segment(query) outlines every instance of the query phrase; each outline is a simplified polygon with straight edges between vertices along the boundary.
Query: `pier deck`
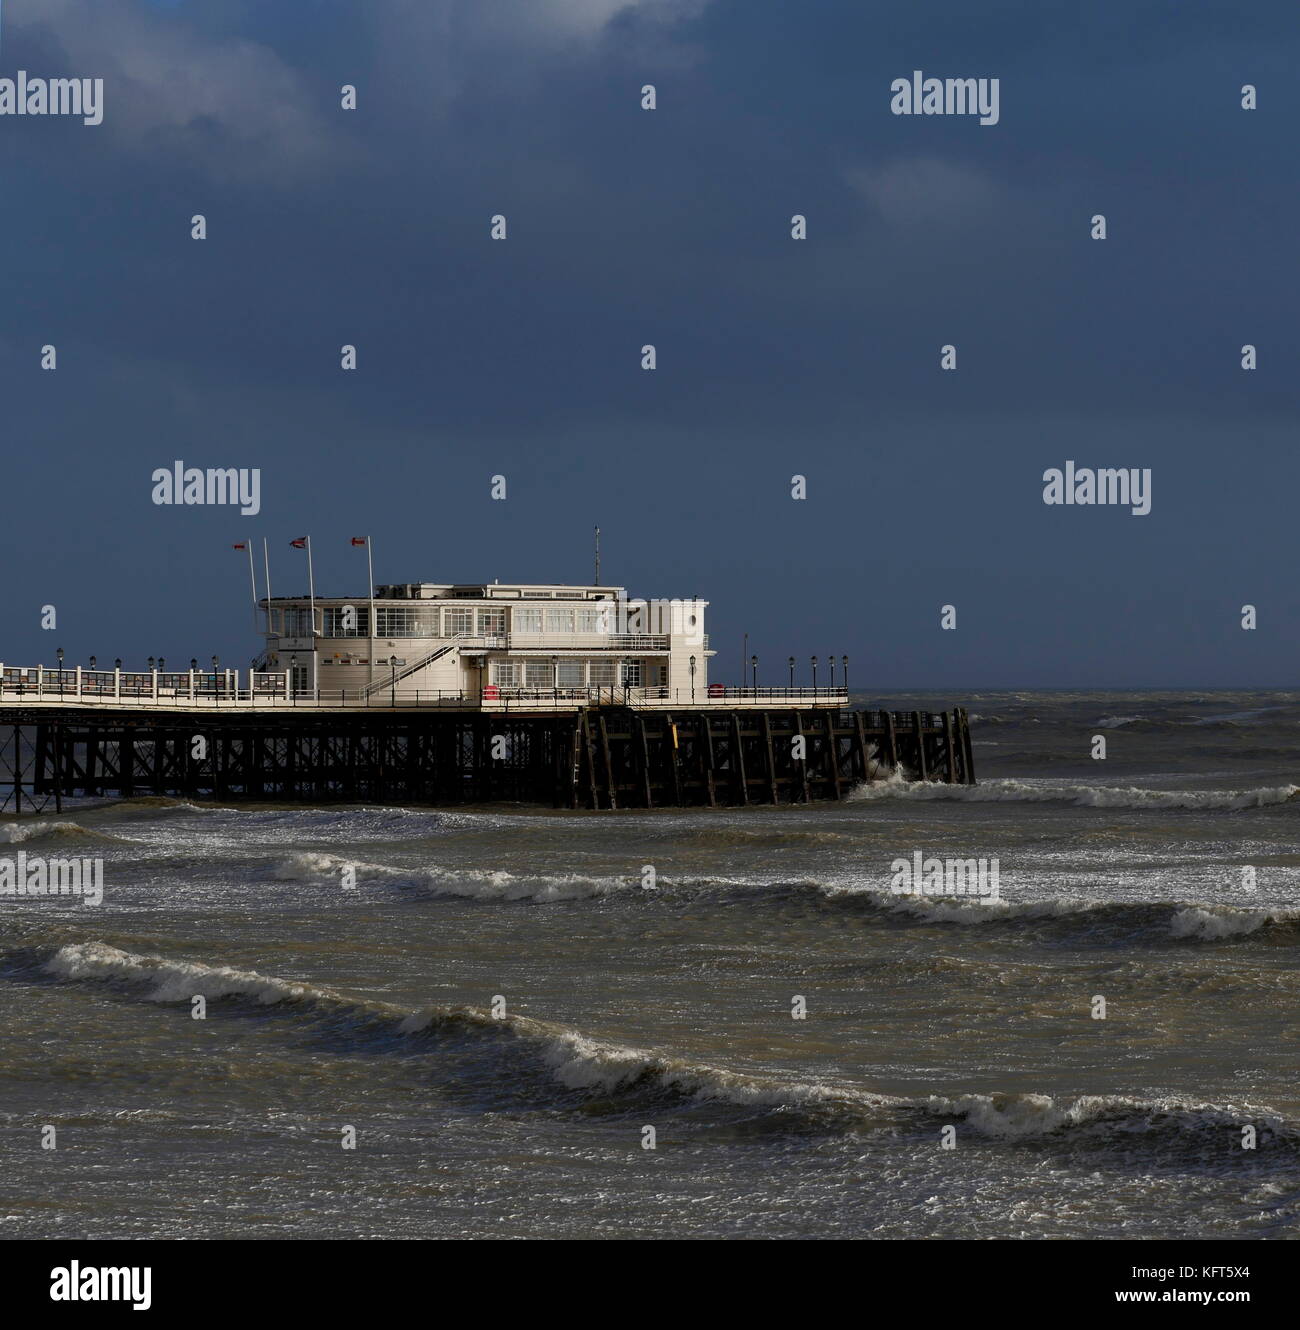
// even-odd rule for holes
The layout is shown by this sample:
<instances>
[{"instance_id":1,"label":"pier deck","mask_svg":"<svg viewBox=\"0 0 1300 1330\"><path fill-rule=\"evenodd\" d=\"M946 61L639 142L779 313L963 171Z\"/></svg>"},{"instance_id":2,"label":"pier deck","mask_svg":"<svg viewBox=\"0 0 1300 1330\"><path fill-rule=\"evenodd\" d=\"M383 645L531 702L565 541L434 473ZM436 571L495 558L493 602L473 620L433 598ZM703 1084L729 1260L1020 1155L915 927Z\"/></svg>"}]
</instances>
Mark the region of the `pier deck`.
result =
<instances>
[{"instance_id":1,"label":"pier deck","mask_svg":"<svg viewBox=\"0 0 1300 1330\"><path fill-rule=\"evenodd\" d=\"M0 702L0 811L59 811L64 797L162 795L235 801L326 802L376 801L434 805L514 800L568 808L606 809L794 803L844 798L856 784L884 777L901 765L914 779L975 783L965 710L946 713L853 711L827 706L637 708L614 703L495 712L476 708L252 708L215 704L197 709L117 703L111 708L70 701L51 707L48 699L5 699Z\"/></svg>"}]
</instances>

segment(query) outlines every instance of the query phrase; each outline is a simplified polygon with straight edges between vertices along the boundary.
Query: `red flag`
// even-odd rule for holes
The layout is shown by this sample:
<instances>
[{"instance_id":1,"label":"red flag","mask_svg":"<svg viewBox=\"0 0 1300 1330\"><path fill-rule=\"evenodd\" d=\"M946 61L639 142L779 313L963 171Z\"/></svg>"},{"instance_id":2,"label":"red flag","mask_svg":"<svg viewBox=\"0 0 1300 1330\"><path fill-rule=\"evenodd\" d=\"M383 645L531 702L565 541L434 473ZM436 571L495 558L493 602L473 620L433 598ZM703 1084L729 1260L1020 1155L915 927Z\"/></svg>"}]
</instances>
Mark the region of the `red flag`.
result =
<instances>
[{"instance_id":1,"label":"red flag","mask_svg":"<svg viewBox=\"0 0 1300 1330\"><path fill-rule=\"evenodd\" d=\"M232 548L235 550L243 550L247 549L247 544L248 543L244 542L232 544Z\"/></svg>"},{"instance_id":2,"label":"red flag","mask_svg":"<svg viewBox=\"0 0 1300 1330\"><path fill-rule=\"evenodd\" d=\"M351 544L353 547L366 545L366 538L363 537L359 538L354 536L351 540Z\"/></svg>"},{"instance_id":3,"label":"red flag","mask_svg":"<svg viewBox=\"0 0 1300 1330\"><path fill-rule=\"evenodd\" d=\"M296 549L306 549L306 537L292 539L290 545Z\"/></svg>"}]
</instances>

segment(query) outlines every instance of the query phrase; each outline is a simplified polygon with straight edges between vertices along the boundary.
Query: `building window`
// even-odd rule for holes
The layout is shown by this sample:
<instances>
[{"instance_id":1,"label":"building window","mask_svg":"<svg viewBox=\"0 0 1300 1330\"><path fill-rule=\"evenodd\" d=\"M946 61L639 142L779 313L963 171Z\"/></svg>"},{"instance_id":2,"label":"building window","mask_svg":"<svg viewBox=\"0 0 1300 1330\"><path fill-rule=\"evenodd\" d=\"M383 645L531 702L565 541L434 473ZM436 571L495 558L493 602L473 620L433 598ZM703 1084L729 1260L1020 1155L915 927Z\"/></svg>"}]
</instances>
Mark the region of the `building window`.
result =
<instances>
[{"instance_id":1,"label":"building window","mask_svg":"<svg viewBox=\"0 0 1300 1330\"><path fill-rule=\"evenodd\" d=\"M642 686L642 661L623 661L621 668L621 682L623 686L638 687Z\"/></svg>"},{"instance_id":2,"label":"building window","mask_svg":"<svg viewBox=\"0 0 1300 1330\"><path fill-rule=\"evenodd\" d=\"M453 637L473 634L473 610L466 608L447 608L444 613L443 637Z\"/></svg>"},{"instance_id":3,"label":"building window","mask_svg":"<svg viewBox=\"0 0 1300 1330\"><path fill-rule=\"evenodd\" d=\"M562 687L581 687L584 683L585 662L578 660L562 660L558 663L557 670L558 685Z\"/></svg>"},{"instance_id":4,"label":"building window","mask_svg":"<svg viewBox=\"0 0 1300 1330\"><path fill-rule=\"evenodd\" d=\"M525 683L528 688L551 688L553 684L552 666L546 661L530 661L525 662Z\"/></svg>"},{"instance_id":5,"label":"building window","mask_svg":"<svg viewBox=\"0 0 1300 1330\"><path fill-rule=\"evenodd\" d=\"M397 607L377 608L376 616L377 626L377 636L390 638L395 637L413 637L423 635L420 629L418 612L415 608Z\"/></svg>"},{"instance_id":6,"label":"building window","mask_svg":"<svg viewBox=\"0 0 1300 1330\"><path fill-rule=\"evenodd\" d=\"M521 607L513 610L512 615L513 628L516 633L540 633L542 629L542 609L531 607L527 608Z\"/></svg>"},{"instance_id":7,"label":"building window","mask_svg":"<svg viewBox=\"0 0 1300 1330\"><path fill-rule=\"evenodd\" d=\"M582 633L599 633L604 631L603 621L605 612L599 609L590 609L584 608L577 611L577 632Z\"/></svg>"},{"instance_id":8,"label":"building window","mask_svg":"<svg viewBox=\"0 0 1300 1330\"><path fill-rule=\"evenodd\" d=\"M491 666L492 682L499 686L508 687L517 687L519 680L519 667L517 662L511 661L494 661Z\"/></svg>"},{"instance_id":9,"label":"building window","mask_svg":"<svg viewBox=\"0 0 1300 1330\"><path fill-rule=\"evenodd\" d=\"M343 637L369 637L369 608L360 606L343 606L323 608L323 636L332 638Z\"/></svg>"},{"instance_id":10,"label":"building window","mask_svg":"<svg viewBox=\"0 0 1300 1330\"><path fill-rule=\"evenodd\" d=\"M283 610L283 635L289 637L312 637L311 613L309 608L290 607Z\"/></svg>"},{"instance_id":11,"label":"building window","mask_svg":"<svg viewBox=\"0 0 1300 1330\"><path fill-rule=\"evenodd\" d=\"M571 634L573 632L574 614L571 609L554 609L548 608L545 612L545 629L547 633Z\"/></svg>"},{"instance_id":12,"label":"building window","mask_svg":"<svg viewBox=\"0 0 1300 1330\"><path fill-rule=\"evenodd\" d=\"M593 686L610 685L615 684L615 668L614 661L589 661L589 681Z\"/></svg>"},{"instance_id":13,"label":"building window","mask_svg":"<svg viewBox=\"0 0 1300 1330\"><path fill-rule=\"evenodd\" d=\"M506 619L505 610L479 610L477 615L478 621L478 635L483 636L504 636Z\"/></svg>"}]
</instances>

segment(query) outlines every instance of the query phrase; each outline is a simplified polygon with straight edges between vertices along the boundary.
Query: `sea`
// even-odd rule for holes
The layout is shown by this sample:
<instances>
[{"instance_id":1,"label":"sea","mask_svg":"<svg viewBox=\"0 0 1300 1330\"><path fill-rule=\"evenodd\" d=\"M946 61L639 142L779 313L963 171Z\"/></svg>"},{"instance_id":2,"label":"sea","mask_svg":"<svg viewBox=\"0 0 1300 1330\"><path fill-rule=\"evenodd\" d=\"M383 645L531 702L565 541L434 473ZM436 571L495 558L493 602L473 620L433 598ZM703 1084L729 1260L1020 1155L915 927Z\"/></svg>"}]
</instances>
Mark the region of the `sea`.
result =
<instances>
[{"instance_id":1,"label":"sea","mask_svg":"<svg viewBox=\"0 0 1300 1330\"><path fill-rule=\"evenodd\" d=\"M855 696L866 707L969 708L978 785L924 785L887 769L839 803L709 810L573 812L509 805L458 808L210 804L158 798L72 801L61 814L0 820L0 854L102 859L103 900L0 896L0 1236L11 1238L368 1239L1294 1239L1300 1228L1300 694L1281 692L1002 692ZM998 897L899 893L895 864L922 857L998 861Z\"/></svg>"}]
</instances>

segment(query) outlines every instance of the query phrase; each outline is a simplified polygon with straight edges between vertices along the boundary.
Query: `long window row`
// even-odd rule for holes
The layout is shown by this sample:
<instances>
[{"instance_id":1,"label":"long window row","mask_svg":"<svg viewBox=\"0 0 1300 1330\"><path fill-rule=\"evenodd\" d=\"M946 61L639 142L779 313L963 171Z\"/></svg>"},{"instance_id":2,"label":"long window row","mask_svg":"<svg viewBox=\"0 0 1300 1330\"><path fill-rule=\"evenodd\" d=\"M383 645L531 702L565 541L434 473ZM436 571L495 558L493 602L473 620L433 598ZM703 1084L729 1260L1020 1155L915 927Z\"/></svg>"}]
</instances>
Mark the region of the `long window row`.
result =
<instances>
[{"instance_id":1,"label":"long window row","mask_svg":"<svg viewBox=\"0 0 1300 1330\"><path fill-rule=\"evenodd\" d=\"M667 667L638 660L625 661L620 664L608 659L596 660L566 659L555 662L529 659L515 660L493 660L490 665L490 681L500 687L541 689L619 686L640 687L644 685L667 684Z\"/></svg>"},{"instance_id":2,"label":"long window row","mask_svg":"<svg viewBox=\"0 0 1300 1330\"><path fill-rule=\"evenodd\" d=\"M504 636L507 624L507 610L452 606L376 606L374 636L386 638L413 637L448 638L459 636ZM510 609L510 625L516 634L595 634L609 631L612 622L607 611L600 608L518 607ZM365 602L352 605L323 607L319 611L322 635L329 638L370 637L370 608ZM282 636L311 636L309 609L289 607L272 612L281 625Z\"/></svg>"}]
</instances>

